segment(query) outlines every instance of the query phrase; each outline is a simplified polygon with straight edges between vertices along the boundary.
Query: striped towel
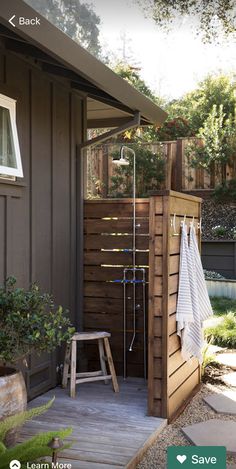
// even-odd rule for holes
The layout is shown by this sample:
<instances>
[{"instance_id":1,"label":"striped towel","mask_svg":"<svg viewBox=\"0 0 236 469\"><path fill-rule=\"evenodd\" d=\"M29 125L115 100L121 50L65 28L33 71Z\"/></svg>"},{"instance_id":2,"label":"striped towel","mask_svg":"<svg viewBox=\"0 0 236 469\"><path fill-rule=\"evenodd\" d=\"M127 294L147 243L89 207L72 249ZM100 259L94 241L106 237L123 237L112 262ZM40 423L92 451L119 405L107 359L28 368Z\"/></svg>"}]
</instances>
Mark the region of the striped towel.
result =
<instances>
[{"instance_id":1,"label":"striped towel","mask_svg":"<svg viewBox=\"0 0 236 469\"><path fill-rule=\"evenodd\" d=\"M192 300L190 284L189 265L189 251L188 244L187 227L185 222L182 227L181 241L180 250L180 258L179 281L178 291L177 310L176 314L177 328L177 333L183 340L182 336L188 325L194 321L193 313Z\"/></svg>"},{"instance_id":2,"label":"striped towel","mask_svg":"<svg viewBox=\"0 0 236 469\"><path fill-rule=\"evenodd\" d=\"M185 360L187 360L192 356L193 356L199 359L200 363L202 362L202 355L201 350L204 343L202 325L202 321L206 319L213 314L206 286L197 240L194 227L192 226L190 230L190 239L189 248L187 242L187 248L188 280L185 285L184 295L189 297L189 292L187 292L188 287L190 289L191 303L191 310L192 320L185 324L183 329L183 323L180 323L181 329L181 333L182 355ZM179 296L181 295L181 291L179 289L177 309L177 319L183 315L182 310L178 311L178 304L184 300L179 300ZM182 238L187 236L182 232ZM183 230L187 233L187 227ZM181 277L178 283L180 287L180 283Z\"/></svg>"}]
</instances>

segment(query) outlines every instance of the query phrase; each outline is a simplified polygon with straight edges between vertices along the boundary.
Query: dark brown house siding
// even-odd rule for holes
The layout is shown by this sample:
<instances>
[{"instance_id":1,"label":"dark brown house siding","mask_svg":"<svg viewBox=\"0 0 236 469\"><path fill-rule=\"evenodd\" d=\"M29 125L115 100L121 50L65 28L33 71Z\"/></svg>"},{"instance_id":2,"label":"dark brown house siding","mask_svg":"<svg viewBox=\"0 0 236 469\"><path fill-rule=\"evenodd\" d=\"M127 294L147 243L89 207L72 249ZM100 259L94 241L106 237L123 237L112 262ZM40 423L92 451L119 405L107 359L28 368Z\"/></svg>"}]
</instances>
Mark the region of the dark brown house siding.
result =
<instances>
[{"instance_id":1,"label":"dark brown house siding","mask_svg":"<svg viewBox=\"0 0 236 469\"><path fill-rule=\"evenodd\" d=\"M0 282L10 275L16 276L19 286L27 287L32 282L37 281L44 291L52 292L55 296L56 301L71 311L71 319L75 322L76 298L76 224L77 196L81 191L76 185L76 145L82 141L86 122L83 117L84 101L70 89L69 85L56 80L42 71L37 65L32 64L25 59L10 53L1 46L0 51L0 93L17 99L17 124L23 165L24 179L16 182L7 182L0 179ZM42 357L31 357L29 369L26 374L30 398L55 385L56 374L56 359L52 360L49 355Z\"/></svg>"}]
</instances>

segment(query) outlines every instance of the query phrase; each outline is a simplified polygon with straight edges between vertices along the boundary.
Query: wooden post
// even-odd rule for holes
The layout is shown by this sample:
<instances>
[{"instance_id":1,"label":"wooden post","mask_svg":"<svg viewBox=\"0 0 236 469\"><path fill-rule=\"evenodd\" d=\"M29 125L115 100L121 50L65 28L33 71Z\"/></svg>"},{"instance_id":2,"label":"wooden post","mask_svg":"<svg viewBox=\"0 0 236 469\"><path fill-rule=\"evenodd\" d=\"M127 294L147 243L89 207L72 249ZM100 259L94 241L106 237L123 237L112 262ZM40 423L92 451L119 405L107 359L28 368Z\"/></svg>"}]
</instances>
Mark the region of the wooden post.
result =
<instances>
[{"instance_id":1,"label":"wooden post","mask_svg":"<svg viewBox=\"0 0 236 469\"><path fill-rule=\"evenodd\" d=\"M115 370L112 356L109 341L109 339L105 337L104 339L104 343L106 352L107 360L108 358L108 363L112 380L113 388L115 392L119 392L119 386L118 384Z\"/></svg>"},{"instance_id":2,"label":"wooden post","mask_svg":"<svg viewBox=\"0 0 236 469\"><path fill-rule=\"evenodd\" d=\"M172 143L167 143L167 153L166 170L166 183L165 181L166 190L170 190L171 188L172 170L172 147L173 149Z\"/></svg>"},{"instance_id":3,"label":"wooden post","mask_svg":"<svg viewBox=\"0 0 236 469\"><path fill-rule=\"evenodd\" d=\"M155 272L155 197L151 197L149 204L149 289L148 312L148 376L148 414L153 416L154 412L154 294Z\"/></svg>"},{"instance_id":4,"label":"wooden post","mask_svg":"<svg viewBox=\"0 0 236 469\"><path fill-rule=\"evenodd\" d=\"M62 388L67 388L68 380L69 367L70 363L71 347L71 343L68 343L66 346L66 350L64 364L63 371Z\"/></svg>"},{"instance_id":5,"label":"wooden post","mask_svg":"<svg viewBox=\"0 0 236 469\"><path fill-rule=\"evenodd\" d=\"M176 164L175 166L176 178L176 186L175 190L181 192L183 187L183 180L182 182L183 176L183 143L182 139L178 139L177 142Z\"/></svg>"},{"instance_id":6,"label":"wooden post","mask_svg":"<svg viewBox=\"0 0 236 469\"><path fill-rule=\"evenodd\" d=\"M170 197L165 195L163 198L163 241L162 264L162 325L162 417L169 418L169 394L168 390L169 374L168 367L169 369L169 329L168 331L169 323L169 291L170 287L169 268L170 257L169 253L170 249L170 209L169 205Z\"/></svg>"},{"instance_id":7,"label":"wooden post","mask_svg":"<svg viewBox=\"0 0 236 469\"><path fill-rule=\"evenodd\" d=\"M77 344L76 340L72 340L71 345L71 364L70 383L70 397L75 398L76 394L76 361Z\"/></svg>"}]
</instances>

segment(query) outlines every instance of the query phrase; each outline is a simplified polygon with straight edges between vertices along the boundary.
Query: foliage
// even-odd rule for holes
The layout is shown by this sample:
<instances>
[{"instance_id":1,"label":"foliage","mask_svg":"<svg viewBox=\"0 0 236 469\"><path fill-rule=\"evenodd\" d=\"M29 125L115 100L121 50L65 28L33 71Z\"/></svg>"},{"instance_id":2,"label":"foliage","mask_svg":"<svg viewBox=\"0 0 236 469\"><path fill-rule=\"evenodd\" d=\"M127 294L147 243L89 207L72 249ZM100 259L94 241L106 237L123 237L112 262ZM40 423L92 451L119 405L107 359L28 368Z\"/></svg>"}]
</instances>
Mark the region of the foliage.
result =
<instances>
[{"instance_id":1,"label":"foliage","mask_svg":"<svg viewBox=\"0 0 236 469\"><path fill-rule=\"evenodd\" d=\"M69 428L63 430L47 432L38 434L30 439L25 441L22 443L10 448L6 448L4 441L7 432L14 429L23 424L27 421L40 415L50 408L54 400L54 398L46 404L12 416L0 421L0 469L6 469L11 461L15 459L20 460L22 469L27 468L27 463L32 463L40 458L48 456L52 456L52 449L47 445L54 437L58 437L62 439L68 437L73 430ZM60 450L60 451L70 446L66 443Z\"/></svg>"},{"instance_id":2,"label":"foliage","mask_svg":"<svg viewBox=\"0 0 236 469\"><path fill-rule=\"evenodd\" d=\"M17 427L21 426L28 421L42 414L48 410L52 405L54 403L55 397L54 397L45 404L41 406L30 409L19 413L8 417L3 420L0 421L0 441L4 441L4 440L6 436L7 432Z\"/></svg>"},{"instance_id":3,"label":"foliage","mask_svg":"<svg viewBox=\"0 0 236 469\"><path fill-rule=\"evenodd\" d=\"M190 124L187 120L182 117L177 117L175 118L166 120L163 125L158 128L154 129L155 135L153 135L153 138L158 141L166 141L175 140L178 138L185 137L189 137L193 136L193 132Z\"/></svg>"},{"instance_id":4,"label":"foliage","mask_svg":"<svg viewBox=\"0 0 236 469\"><path fill-rule=\"evenodd\" d=\"M188 16L192 19L193 24L197 23L197 34L201 33L204 42L210 42L218 39L219 33L221 31L227 36L236 32L236 12L235 3L229 0L175 0L136 0L145 10L146 13L148 9L151 15L159 27L167 29L172 25L176 16L180 18Z\"/></svg>"},{"instance_id":5,"label":"foliage","mask_svg":"<svg viewBox=\"0 0 236 469\"><path fill-rule=\"evenodd\" d=\"M165 162L161 150L155 154L145 147L145 146L137 144L132 144L132 148L136 154L136 193L137 197L147 197L149 191L160 189L162 184L165 179ZM134 162L133 155L126 154L130 165L126 166L116 167L116 172L114 176L111 179L110 197L131 197L133 189L133 166ZM113 157L115 158L119 158L119 152L114 152Z\"/></svg>"},{"instance_id":6,"label":"foliage","mask_svg":"<svg viewBox=\"0 0 236 469\"><path fill-rule=\"evenodd\" d=\"M213 193L213 197L216 201L221 202L229 203L232 202L236 202L236 179L230 179L232 180L225 181L220 185L218 185L215 189Z\"/></svg>"},{"instance_id":7,"label":"foliage","mask_svg":"<svg viewBox=\"0 0 236 469\"><path fill-rule=\"evenodd\" d=\"M217 279L224 279L224 277L220 274L218 272L206 270L204 268L204 275L206 280Z\"/></svg>"},{"instance_id":8,"label":"foliage","mask_svg":"<svg viewBox=\"0 0 236 469\"><path fill-rule=\"evenodd\" d=\"M212 297L211 300L212 307L214 312L214 314L219 316L227 314L230 312L232 312L235 316L236 318L236 300L231 299L224 297Z\"/></svg>"},{"instance_id":9,"label":"foliage","mask_svg":"<svg viewBox=\"0 0 236 469\"><path fill-rule=\"evenodd\" d=\"M204 376L207 366L211 364L211 365L217 363L217 359L215 354L211 353L209 349L211 344L211 342L205 344L202 350L202 356L203 360L201 366L201 371L202 377Z\"/></svg>"},{"instance_id":10,"label":"foliage","mask_svg":"<svg viewBox=\"0 0 236 469\"><path fill-rule=\"evenodd\" d=\"M235 116L230 115L226 120L223 110L223 105L221 104L218 109L216 105L213 105L212 109L204 122L203 127L199 129L198 136L202 144L194 142L189 143L186 149L186 153L189 158L189 166L202 168L210 171L214 162L221 165L231 161L236 152Z\"/></svg>"},{"instance_id":11,"label":"foliage","mask_svg":"<svg viewBox=\"0 0 236 469\"><path fill-rule=\"evenodd\" d=\"M31 6L56 26L68 35L73 39L78 42L89 51L96 56L100 54L101 50L99 42L99 30L100 18L95 14L90 5L84 3L79 0L26 0Z\"/></svg>"},{"instance_id":12,"label":"foliage","mask_svg":"<svg viewBox=\"0 0 236 469\"><path fill-rule=\"evenodd\" d=\"M172 100L166 107L170 120L178 116L185 118L189 124L193 135L197 135L199 129L203 127L205 121L211 112L214 105L218 109L222 104L222 111L224 115L224 121L230 116L234 115L234 112L236 104L236 87L235 76L228 75L224 76L225 75L209 75L199 83L195 90L186 94L181 98L177 100Z\"/></svg>"},{"instance_id":13,"label":"foliage","mask_svg":"<svg viewBox=\"0 0 236 469\"><path fill-rule=\"evenodd\" d=\"M211 340L213 344L225 347L232 348L236 348L236 317L233 312L229 312L224 318L222 322L214 326L205 329L205 336L207 340Z\"/></svg>"},{"instance_id":14,"label":"foliage","mask_svg":"<svg viewBox=\"0 0 236 469\"><path fill-rule=\"evenodd\" d=\"M124 79L136 89L153 101L160 104L160 99L156 96L145 82L140 76L138 70L128 65L121 62L119 62L114 68L114 70L120 77Z\"/></svg>"},{"instance_id":15,"label":"foliage","mask_svg":"<svg viewBox=\"0 0 236 469\"><path fill-rule=\"evenodd\" d=\"M21 358L33 350L39 352L52 351L64 341L68 341L74 332L74 328L71 327L70 320L66 317L67 313L61 306L56 307L51 295L40 292L39 287L34 283L28 291L16 287L16 280L13 276L6 280L6 285L0 287L0 359L4 362L13 362Z\"/></svg>"}]
</instances>

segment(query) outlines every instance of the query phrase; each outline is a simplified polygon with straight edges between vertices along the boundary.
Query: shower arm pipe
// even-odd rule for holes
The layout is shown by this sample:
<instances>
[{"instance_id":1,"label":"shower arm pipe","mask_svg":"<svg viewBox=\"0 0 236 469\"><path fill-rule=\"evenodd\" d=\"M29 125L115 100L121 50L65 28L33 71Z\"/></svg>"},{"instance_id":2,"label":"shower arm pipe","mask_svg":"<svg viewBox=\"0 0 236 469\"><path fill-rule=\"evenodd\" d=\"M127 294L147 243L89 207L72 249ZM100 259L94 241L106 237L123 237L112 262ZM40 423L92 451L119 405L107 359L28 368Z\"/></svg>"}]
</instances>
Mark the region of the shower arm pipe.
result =
<instances>
[{"instance_id":1,"label":"shower arm pipe","mask_svg":"<svg viewBox=\"0 0 236 469\"><path fill-rule=\"evenodd\" d=\"M133 333L129 348L129 351L132 351L134 340L135 342L136 332L136 281L135 283L136 277L136 156L135 151L131 148L123 145L121 148L121 152L120 154L121 158L124 158L124 153L125 149L128 152L132 153L133 157L133 241L132 246L133 254L132 259L133 257Z\"/></svg>"}]
</instances>

